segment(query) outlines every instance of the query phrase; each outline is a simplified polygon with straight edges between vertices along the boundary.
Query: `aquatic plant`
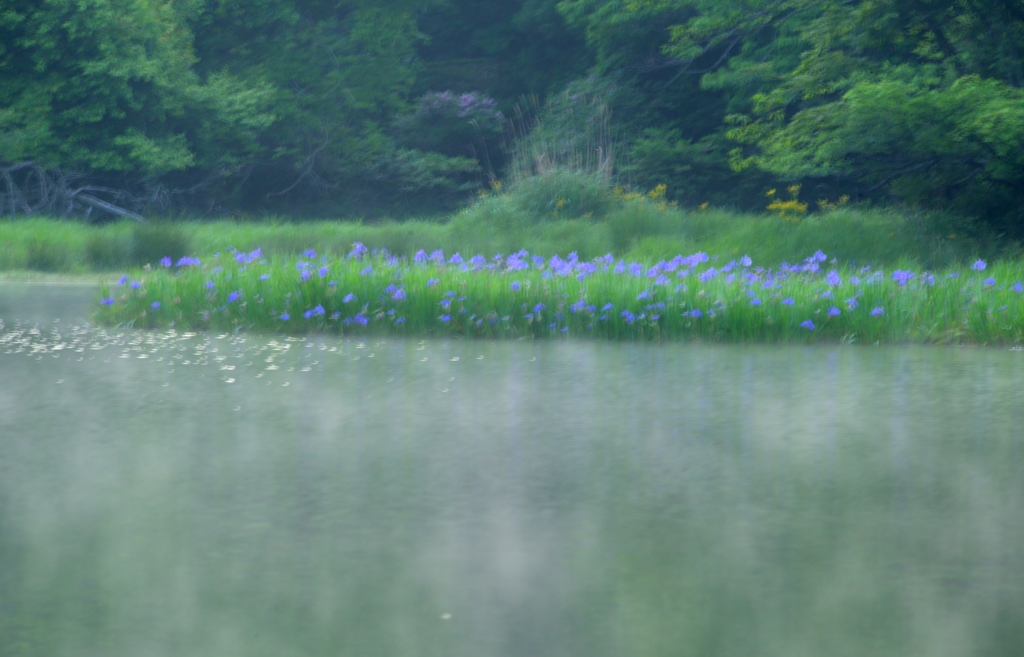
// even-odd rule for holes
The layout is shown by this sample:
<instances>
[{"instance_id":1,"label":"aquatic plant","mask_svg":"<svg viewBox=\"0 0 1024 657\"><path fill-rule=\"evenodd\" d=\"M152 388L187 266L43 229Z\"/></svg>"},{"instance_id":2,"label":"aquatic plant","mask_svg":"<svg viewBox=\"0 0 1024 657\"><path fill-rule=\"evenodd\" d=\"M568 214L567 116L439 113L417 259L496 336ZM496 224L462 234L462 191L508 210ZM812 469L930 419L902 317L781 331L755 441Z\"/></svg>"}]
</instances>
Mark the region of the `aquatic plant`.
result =
<instances>
[{"instance_id":1,"label":"aquatic plant","mask_svg":"<svg viewBox=\"0 0 1024 657\"><path fill-rule=\"evenodd\" d=\"M868 267L853 270L835 265L823 270L828 258L821 250L799 263L770 268L755 266L748 256L726 262L701 252L654 263L630 262L607 256L585 261L574 254L544 258L524 251L488 258L420 251L409 260L356 243L347 256L333 257L308 250L295 260L269 260L259 251L230 253L205 260L181 258L175 266L134 272L101 289L95 317L100 324L199 329L413 335L438 335L503 338L585 336L607 339L658 340L903 342L1013 344L1024 341L1024 269L1019 265L974 263L972 271L986 270L987 278L950 272L885 271Z\"/></svg>"}]
</instances>

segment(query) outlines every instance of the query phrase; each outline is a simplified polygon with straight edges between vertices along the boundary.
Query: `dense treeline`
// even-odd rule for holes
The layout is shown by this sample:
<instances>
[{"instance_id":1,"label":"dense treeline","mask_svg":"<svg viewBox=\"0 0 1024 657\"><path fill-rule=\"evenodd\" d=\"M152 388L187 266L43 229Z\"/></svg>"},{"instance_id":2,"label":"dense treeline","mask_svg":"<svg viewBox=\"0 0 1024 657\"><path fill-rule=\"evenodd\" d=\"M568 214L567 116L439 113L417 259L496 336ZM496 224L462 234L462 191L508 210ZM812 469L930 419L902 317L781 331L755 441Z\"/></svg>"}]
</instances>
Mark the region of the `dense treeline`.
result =
<instances>
[{"instance_id":1,"label":"dense treeline","mask_svg":"<svg viewBox=\"0 0 1024 657\"><path fill-rule=\"evenodd\" d=\"M747 209L763 209L767 189L791 187L806 200L892 200L920 207L940 207L980 218L1004 233L1024 231L1024 0L0 0L0 197L4 213L93 214L141 213L342 215L429 214L453 209L491 181L508 177L511 137L521 138L539 122L555 145L590 133L594 120L611 124L589 148L614 149L617 180L648 189L664 183L671 200L694 207L703 203ZM610 167L610 155L594 160Z\"/></svg>"}]
</instances>

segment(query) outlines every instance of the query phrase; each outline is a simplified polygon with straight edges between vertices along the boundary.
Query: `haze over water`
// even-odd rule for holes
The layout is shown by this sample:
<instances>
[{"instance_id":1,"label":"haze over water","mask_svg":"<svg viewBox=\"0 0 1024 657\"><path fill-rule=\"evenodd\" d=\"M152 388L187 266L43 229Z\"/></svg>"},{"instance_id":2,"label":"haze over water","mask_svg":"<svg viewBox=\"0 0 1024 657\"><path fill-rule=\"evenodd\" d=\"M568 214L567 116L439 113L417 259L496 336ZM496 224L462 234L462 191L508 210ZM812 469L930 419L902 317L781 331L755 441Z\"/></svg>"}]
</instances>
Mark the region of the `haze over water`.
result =
<instances>
[{"instance_id":1,"label":"haze over water","mask_svg":"<svg viewBox=\"0 0 1024 657\"><path fill-rule=\"evenodd\" d=\"M391 341L102 330L75 325L93 299L91 290L9 286L0 290L0 655L297 655L616 656L1017 655L1024 631L1024 353L996 349L649 345L567 342Z\"/></svg>"}]
</instances>

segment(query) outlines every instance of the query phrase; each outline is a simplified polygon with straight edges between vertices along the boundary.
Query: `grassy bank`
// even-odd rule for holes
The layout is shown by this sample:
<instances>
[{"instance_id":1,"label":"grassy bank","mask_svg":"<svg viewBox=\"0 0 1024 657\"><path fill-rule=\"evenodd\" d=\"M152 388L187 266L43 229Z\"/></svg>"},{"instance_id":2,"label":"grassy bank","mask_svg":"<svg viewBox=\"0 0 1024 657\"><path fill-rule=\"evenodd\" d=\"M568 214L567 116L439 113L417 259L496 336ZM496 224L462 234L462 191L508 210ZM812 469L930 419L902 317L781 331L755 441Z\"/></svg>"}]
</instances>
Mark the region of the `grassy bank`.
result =
<instances>
[{"instance_id":1,"label":"grassy bank","mask_svg":"<svg viewBox=\"0 0 1024 657\"><path fill-rule=\"evenodd\" d=\"M893 210L838 209L789 222L775 215L753 215L714 210L687 212L645 198L619 202L598 218L553 216L559 209L540 216L541 209L523 208L517 197L494 195L443 221L386 222L373 224L334 221L295 223L271 220L256 222L187 222L143 225L119 223L97 227L68 221L33 219L0 221L0 271L28 271L76 274L117 271L158 262L162 256L196 255L206 259L219 252L261 249L269 258L292 258L309 247L333 256L345 255L355 242L410 258L419 249L491 255L506 254L522 249L546 256L575 252L584 260L610 253L632 260L653 262L682 253L705 252L725 258L746 254L767 265L796 261L820 248L844 264L940 269L976 259L1017 258L1017 250L996 242L968 237L952 222L936 216L910 215Z\"/></svg>"},{"instance_id":2,"label":"grassy bank","mask_svg":"<svg viewBox=\"0 0 1024 657\"><path fill-rule=\"evenodd\" d=\"M535 256L522 252L500 259L419 252L410 261L381 253L371 256L360 244L345 258L309 252L296 260L266 259L261 252L232 252L210 260L191 259L124 276L117 285L104 285L96 319L106 325L299 333L315 331L362 335L455 336L509 338L584 336L622 340L707 340L712 341L1020 344L1024 338L1024 264L1007 262L989 265L977 260L970 268L937 272L848 267L832 262L821 251L795 265L761 268L745 256L729 261L699 253L649 265L607 257L589 261Z\"/></svg>"}]
</instances>

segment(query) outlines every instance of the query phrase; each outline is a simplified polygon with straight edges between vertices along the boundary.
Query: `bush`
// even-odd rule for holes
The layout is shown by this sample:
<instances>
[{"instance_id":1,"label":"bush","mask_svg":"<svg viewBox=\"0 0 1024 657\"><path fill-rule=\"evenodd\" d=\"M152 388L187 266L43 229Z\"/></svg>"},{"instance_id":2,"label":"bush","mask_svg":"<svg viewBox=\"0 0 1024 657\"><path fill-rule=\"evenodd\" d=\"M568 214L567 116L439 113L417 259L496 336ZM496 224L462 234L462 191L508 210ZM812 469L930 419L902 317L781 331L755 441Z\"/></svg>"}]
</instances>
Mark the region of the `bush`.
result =
<instances>
[{"instance_id":1,"label":"bush","mask_svg":"<svg viewBox=\"0 0 1024 657\"><path fill-rule=\"evenodd\" d=\"M34 235L26 242L26 250L25 265L27 269L46 272L66 271L69 267L70 261L67 245L59 240L40 235Z\"/></svg>"},{"instance_id":2,"label":"bush","mask_svg":"<svg viewBox=\"0 0 1024 657\"><path fill-rule=\"evenodd\" d=\"M91 268L97 270L109 270L126 266L132 262L132 241L130 236L107 231L92 234L85 243L85 262Z\"/></svg>"},{"instance_id":3,"label":"bush","mask_svg":"<svg viewBox=\"0 0 1024 657\"><path fill-rule=\"evenodd\" d=\"M131 261L136 264L154 264L164 257L169 257L175 261L186 255L190 255L191 239L184 229L179 226L167 223L150 222L137 225L133 231L131 241Z\"/></svg>"},{"instance_id":4,"label":"bush","mask_svg":"<svg viewBox=\"0 0 1024 657\"><path fill-rule=\"evenodd\" d=\"M620 203L602 175L563 168L554 168L539 174L522 179L510 191L516 206L535 220L548 219L601 218Z\"/></svg>"}]
</instances>

